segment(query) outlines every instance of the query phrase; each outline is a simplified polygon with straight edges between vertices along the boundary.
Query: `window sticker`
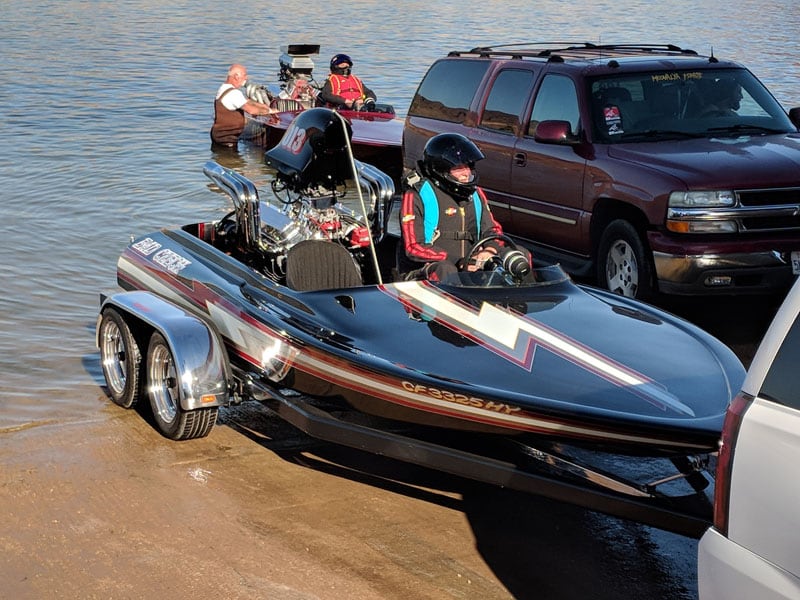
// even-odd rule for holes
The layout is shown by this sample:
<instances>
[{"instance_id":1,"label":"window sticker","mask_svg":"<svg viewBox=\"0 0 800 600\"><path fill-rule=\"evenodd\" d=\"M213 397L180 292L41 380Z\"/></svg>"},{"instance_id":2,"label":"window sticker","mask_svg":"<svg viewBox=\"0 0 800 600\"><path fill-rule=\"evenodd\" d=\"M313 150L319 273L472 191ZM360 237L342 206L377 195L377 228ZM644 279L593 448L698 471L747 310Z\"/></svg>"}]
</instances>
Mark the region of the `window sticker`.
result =
<instances>
[{"instance_id":1,"label":"window sticker","mask_svg":"<svg viewBox=\"0 0 800 600\"><path fill-rule=\"evenodd\" d=\"M680 73L676 72L670 73L661 73L651 75L651 80L655 83L662 83L686 81L703 79L703 72L694 71L696 72L686 72Z\"/></svg>"},{"instance_id":2,"label":"window sticker","mask_svg":"<svg viewBox=\"0 0 800 600\"><path fill-rule=\"evenodd\" d=\"M624 133L621 115L619 108L615 105L610 105L603 108L603 114L608 135L616 135Z\"/></svg>"}]
</instances>

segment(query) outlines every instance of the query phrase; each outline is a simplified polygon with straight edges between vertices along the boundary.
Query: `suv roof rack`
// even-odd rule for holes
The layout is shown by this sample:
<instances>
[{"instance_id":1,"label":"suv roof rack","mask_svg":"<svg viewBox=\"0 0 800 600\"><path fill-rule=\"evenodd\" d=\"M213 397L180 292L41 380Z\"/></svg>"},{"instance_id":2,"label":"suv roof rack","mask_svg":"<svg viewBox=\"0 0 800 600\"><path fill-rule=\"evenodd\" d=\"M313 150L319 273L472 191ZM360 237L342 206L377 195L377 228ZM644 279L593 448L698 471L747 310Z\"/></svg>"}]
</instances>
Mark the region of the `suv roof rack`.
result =
<instances>
[{"instance_id":1,"label":"suv roof rack","mask_svg":"<svg viewBox=\"0 0 800 600\"><path fill-rule=\"evenodd\" d=\"M466 52L454 51L449 53L450 56L459 56L463 54L475 54L488 57L505 56L513 58L550 58L569 56L576 58L606 58L612 55L618 56L646 54L699 55L695 50L685 49L673 44L595 44L591 42L523 42L499 45L476 47Z\"/></svg>"}]
</instances>

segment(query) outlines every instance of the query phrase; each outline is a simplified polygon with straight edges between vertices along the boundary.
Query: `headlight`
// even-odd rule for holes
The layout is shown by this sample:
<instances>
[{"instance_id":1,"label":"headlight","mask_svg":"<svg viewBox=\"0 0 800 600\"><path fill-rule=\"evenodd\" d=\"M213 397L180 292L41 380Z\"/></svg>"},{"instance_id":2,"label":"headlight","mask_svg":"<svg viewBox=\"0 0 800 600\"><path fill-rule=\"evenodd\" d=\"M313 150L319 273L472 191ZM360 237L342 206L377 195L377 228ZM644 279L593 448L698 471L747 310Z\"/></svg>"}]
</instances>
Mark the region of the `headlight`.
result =
<instances>
[{"instance_id":1,"label":"headlight","mask_svg":"<svg viewBox=\"0 0 800 600\"><path fill-rule=\"evenodd\" d=\"M736 194L731 190L719 190L715 191L678 191L670 193L666 222L666 228L670 231L678 233L701 234L715 234L736 233L739 229L735 213L735 207L737 203Z\"/></svg>"},{"instance_id":2,"label":"headlight","mask_svg":"<svg viewBox=\"0 0 800 600\"><path fill-rule=\"evenodd\" d=\"M720 191L691 191L671 192L669 199L669 206L676 208L702 208L731 207L736 204L736 197L734 192L730 190L724 190Z\"/></svg>"}]
</instances>

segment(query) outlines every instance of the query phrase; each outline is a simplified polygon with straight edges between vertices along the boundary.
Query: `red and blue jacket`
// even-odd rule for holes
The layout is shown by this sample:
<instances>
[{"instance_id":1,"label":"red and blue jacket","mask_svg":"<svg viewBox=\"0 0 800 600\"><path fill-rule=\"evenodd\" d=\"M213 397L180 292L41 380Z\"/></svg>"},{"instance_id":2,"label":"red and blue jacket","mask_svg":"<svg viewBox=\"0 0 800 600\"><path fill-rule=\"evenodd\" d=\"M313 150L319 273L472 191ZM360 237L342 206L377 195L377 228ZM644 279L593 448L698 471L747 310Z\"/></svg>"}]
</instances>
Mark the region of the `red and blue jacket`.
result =
<instances>
[{"instance_id":1,"label":"red and blue jacket","mask_svg":"<svg viewBox=\"0 0 800 600\"><path fill-rule=\"evenodd\" d=\"M410 188L403 194L400 214L403 243L406 257L416 263L436 262L446 260L455 263L466 255L478 240L490 234L502 234L502 227L494 220L483 191L479 188L467 199L459 200L450 195L423 179L421 183Z\"/></svg>"}]
</instances>

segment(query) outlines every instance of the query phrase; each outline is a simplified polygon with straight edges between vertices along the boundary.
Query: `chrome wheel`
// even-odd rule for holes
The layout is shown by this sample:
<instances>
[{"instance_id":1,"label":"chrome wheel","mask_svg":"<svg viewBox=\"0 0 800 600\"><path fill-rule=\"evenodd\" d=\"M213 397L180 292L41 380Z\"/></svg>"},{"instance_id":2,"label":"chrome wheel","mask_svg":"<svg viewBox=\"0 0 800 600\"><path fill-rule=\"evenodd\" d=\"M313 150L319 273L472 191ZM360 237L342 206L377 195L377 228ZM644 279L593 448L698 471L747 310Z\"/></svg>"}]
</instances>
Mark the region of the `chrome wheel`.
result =
<instances>
[{"instance_id":1,"label":"chrome wheel","mask_svg":"<svg viewBox=\"0 0 800 600\"><path fill-rule=\"evenodd\" d=\"M156 333L152 338L148 351L147 370L148 391L154 415L159 422L169 426L175 421L179 411L180 394L179 383L172 354L162 336Z\"/></svg>"},{"instance_id":2,"label":"chrome wheel","mask_svg":"<svg viewBox=\"0 0 800 600\"><path fill-rule=\"evenodd\" d=\"M109 394L115 403L125 408L131 408L137 403L141 394L140 385L140 367L141 355L137 344L124 318L115 309L107 309L103 314L100 322L98 336L102 367Z\"/></svg>"},{"instance_id":3,"label":"chrome wheel","mask_svg":"<svg viewBox=\"0 0 800 600\"><path fill-rule=\"evenodd\" d=\"M185 410L181 405L181 384L178 367L172 351L162 334L154 332L151 337L147 354L147 389L156 426L164 436L174 440L183 440L203 437L209 434L215 424L218 413L218 407Z\"/></svg>"}]
</instances>

